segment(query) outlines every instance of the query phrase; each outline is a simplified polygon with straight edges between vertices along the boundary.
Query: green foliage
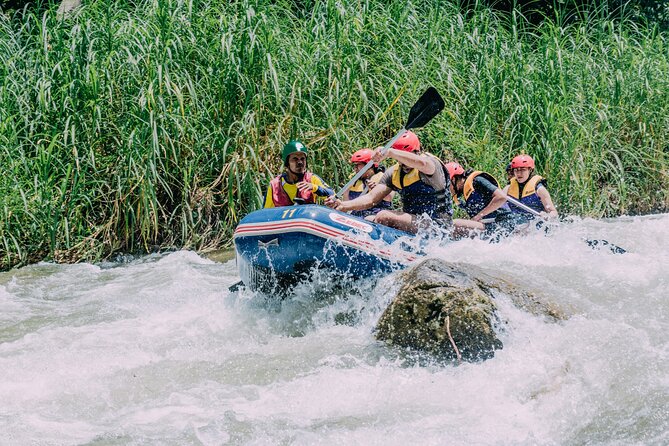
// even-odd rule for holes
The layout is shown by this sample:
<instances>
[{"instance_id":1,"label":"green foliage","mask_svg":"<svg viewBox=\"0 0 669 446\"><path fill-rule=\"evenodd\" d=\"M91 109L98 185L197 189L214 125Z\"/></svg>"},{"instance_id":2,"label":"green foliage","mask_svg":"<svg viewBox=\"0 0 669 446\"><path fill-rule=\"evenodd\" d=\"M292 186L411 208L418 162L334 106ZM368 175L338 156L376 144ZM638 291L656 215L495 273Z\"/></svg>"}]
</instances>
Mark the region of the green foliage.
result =
<instances>
[{"instance_id":1,"label":"green foliage","mask_svg":"<svg viewBox=\"0 0 669 446\"><path fill-rule=\"evenodd\" d=\"M480 8L465 16L456 4L434 1L241 0L232 3L201 0L162 0L127 2L98 1L86 3L78 14L60 21L52 8L43 13L22 11L0 16L0 253L0 269L48 258L59 261L96 260L117 252L142 252L170 246L201 250L227 245L238 219L261 204L268 180L281 170L281 147L294 137L308 145L311 168L336 188L349 178L348 158L354 150L383 143L401 127L410 107L427 85L434 85L446 99L446 110L418 134L426 148L444 158L489 171L502 178L505 163L520 150L534 155L539 172L549 178L552 194L561 211L603 216L667 209L667 161L669 96L666 35L625 22L598 19L559 27L548 23L534 28L517 14L505 17Z\"/></svg>"},{"instance_id":2,"label":"green foliage","mask_svg":"<svg viewBox=\"0 0 669 446\"><path fill-rule=\"evenodd\" d=\"M562 23L591 20L595 17L606 20L622 20L648 24L666 30L669 26L669 0L459 0L463 9L474 9L478 6L484 5L506 13L514 11L524 16L530 23L539 24L547 20Z\"/></svg>"}]
</instances>

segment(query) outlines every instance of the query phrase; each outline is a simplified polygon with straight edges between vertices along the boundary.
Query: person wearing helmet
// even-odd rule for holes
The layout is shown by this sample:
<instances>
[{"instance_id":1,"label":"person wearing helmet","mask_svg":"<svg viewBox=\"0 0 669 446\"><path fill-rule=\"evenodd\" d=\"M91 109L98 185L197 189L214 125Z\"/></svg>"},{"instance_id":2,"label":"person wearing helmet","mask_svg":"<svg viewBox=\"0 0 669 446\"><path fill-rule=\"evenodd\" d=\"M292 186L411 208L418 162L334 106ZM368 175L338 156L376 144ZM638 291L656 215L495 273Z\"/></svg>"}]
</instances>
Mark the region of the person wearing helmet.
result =
<instances>
[{"instance_id":1,"label":"person wearing helmet","mask_svg":"<svg viewBox=\"0 0 669 446\"><path fill-rule=\"evenodd\" d=\"M324 182L321 178L307 170L307 147L299 141L291 140L284 147L282 151L282 158L284 166L284 172L271 180L265 199L265 208L288 206L295 204L312 204L334 193Z\"/></svg>"},{"instance_id":2,"label":"person wearing helmet","mask_svg":"<svg viewBox=\"0 0 669 446\"><path fill-rule=\"evenodd\" d=\"M510 180L510 184L504 188L504 192L530 208L535 210L540 213L546 218L558 218L558 213L556 208L547 189L546 181L543 177L534 174L535 163L532 157L524 153L513 158L510 164L514 177ZM534 218L531 213L509 202L512 212L522 215L525 219L530 220Z\"/></svg>"},{"instance_id":3,"label":"person wearing helmet","mask_svg":"<svg viewBox=\"0 0 669 446\"><path fill-rule=\"evenodd\" d=\"M343 200L352 200L374 189L383 175L384 170L378 163L374 163L373 167L367 170L343 195ZM351 214L357 216L373 220L372 216L385 209L391 209L394 192L391 192L383 198L380 203L369 209L352 211ZM357 173L371 161L374 154L373 150L365 148L355 152L351 157L350 161L354 167L355 173Z\"/></svg>"},{"instance_id":4,"label":"person wearing helmet","mask_svg":"<svg viewBox=\"0 0 669 446\"><path fill-rule=\"evenodd\" d=\"M343 212L372 208L392 191L398 191L402 202L402 211L383 210L376 214L374 221L378 223L406 231L416 233L424 220L425 216L443 226L450 226L452 213L451 202L448 196L448 181L443 164L438 158L428 153L421 152L419 139L413 132L407 131L383 154L380 146L375 150L372 158L376 163L390 157L398 162L386 170L376 186L368 193L351 200L342 201L332 196L325 204Z\"/></svg>"},{"instance_id":5,"label":"person wearing helmet","mask_svg":"<svg viewBox=\"0 0 669 446\"><path fill-rule=\"evenodd\" d=\"M456 235L467 235L472 230L485 230L486 234L498 232L508 235L516 226L510 209L506 202L506 196L493 176L485 172L464 169L458 162L451 162L446 164L451 185L450 190L453 197L460 207L469 215L470 219L454 219Z\"/></svg>"}]
</instances>

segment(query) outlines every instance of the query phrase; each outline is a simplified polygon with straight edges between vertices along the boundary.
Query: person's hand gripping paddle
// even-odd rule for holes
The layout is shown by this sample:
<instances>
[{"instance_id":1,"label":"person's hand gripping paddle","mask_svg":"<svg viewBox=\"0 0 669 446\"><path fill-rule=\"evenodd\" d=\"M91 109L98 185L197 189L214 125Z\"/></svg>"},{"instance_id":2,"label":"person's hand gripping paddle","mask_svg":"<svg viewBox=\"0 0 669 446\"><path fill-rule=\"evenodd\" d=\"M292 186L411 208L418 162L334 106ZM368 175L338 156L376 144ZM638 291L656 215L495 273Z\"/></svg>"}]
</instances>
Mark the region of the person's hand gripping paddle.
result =
<instances>
[{"instance_id":1,"label":"person's hand gripping paddle","mask_svg":"<svg viewBox=\"0 0 669 446\"><path fill-rule=\"evenodd\" d=\"M440 112L442 111L445 105L444 101L440 95L434 87L429 87L412 107L405 125L381 150L380 154L385 154L394 143L409 129L422 127L425 125ZM373 166L375 161L371 160L361 169L360 169L354 177L336 193L336 197L341 198L346 191L361 178L367 170Z\"/></svg>"}]
</instances>

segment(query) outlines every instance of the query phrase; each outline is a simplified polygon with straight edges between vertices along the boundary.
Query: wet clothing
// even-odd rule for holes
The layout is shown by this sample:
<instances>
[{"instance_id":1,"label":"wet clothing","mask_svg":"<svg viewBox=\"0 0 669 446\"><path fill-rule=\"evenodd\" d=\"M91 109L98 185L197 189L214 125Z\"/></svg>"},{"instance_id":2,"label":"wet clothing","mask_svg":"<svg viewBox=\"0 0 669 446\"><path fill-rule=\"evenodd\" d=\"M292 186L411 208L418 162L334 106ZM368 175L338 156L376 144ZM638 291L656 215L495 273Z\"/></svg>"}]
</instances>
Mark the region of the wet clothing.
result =
<instances>
[{"instance_id":1,"label":"wet clothing","mask_svg":"<svg viewBox=\"0 0 669 446\"><path fill-rule=\"evenodd\" d=\"M383 175L384 172L377 172L368 179L370 180L360 179L349 189L348 199L352 200L368 192L367 183L368 181L372 181L378 184ZM383 210L389 210L392 206L392 202L384 197L383 200L372 208L363 210L357 210L351 211L351 214L363 218L369 215L374 215Z\"/></svg>"},{"instance_id":2,"label":"wet clothing","mask_svg":"<svg viewBox=\"0 0 669 446\"><path fill-rule=\"evenodd\" d=\"M443 163L435 156L428 154L422 154L429 158L435 167L435 172L431 175L427 175L416 169L411 169L408 173L403 170L399 164L392 165L384 174L379 183L399 193L402 199L403 212L415 215L427 214L430 218L450 222L452 215L452 207L448 188L449 184Z\"/></svg>"},{"instance_id":3,"label":"wet clothing","mask_svg":"<svg viewBox=\"0 0 669 446\"><path fill-rule=\"evenodd\" d=\"M516 213L510 212L505 212L507 213L498 214L494 221L484 223L484 238L489 238L498 242L501 237L505 237L511 234L518 226L527 222L527 218Z\"/></svg>"},{"instance_id":4,"label":"wet clothing","mask_svg":"<svg viewBox=\"0 0 669 446\"><path fill-rule=\"evenodd\" d=\"M507 193L510 197L514 198L523 204L539 212L547 211L544 206L537 192L541 187L546 187L546 180L542 177L538 175L534 175L523 184L518 183L515 177L512 179ZM533 217L533 215L527 211L509 202L510 208L513 212Z\"/></svg>"},{"instance_id":5,"label":"wet clothing","mask_svg":"<svg viewBox=\"0 0 669 446\"><path fill-rule=\"evenodd\" d=\"M481 171L474 171L470 170L465 173L465 183L462 194L462 198L458 202L460 207L467 212L470 217L474 217L478 214L492 201L494 193L498 188L498 183L492 175ZM512 213L507 203L493 212L482 217L481 221L484 225L484 233L486 238L497 238L510 234L519 222L515 214Z\"/></svg>"},{"instance_id":6,"label":"wet clothing","mask_svg":"<svg viewBox=\"0 0 669 446\"><path fill-rule=\"evenodd\" d=\"M296 184L291 184L286 181L286 173L276 176L270 183L266 196L264 208L268 208L293 205L296 197L304 200L306 204L313 204L319 202L324 198L335 193L327 186L320 177L310 172L304 173L303 181L312 183L312 189L305 191L299 191Z\"/></svg>"},{"instance_id":7,"label":"wet clothing","mask_svg":"<svg viewBox=\"0 0 669 446\"><path fill-rule=\"evenodd\" d=\"M490 174L480 171L472 171L470 170L465 173L465 184L462 194L462 198L459 202L459 206L471 217L477 216L492 200L494 192L498 189L498 182ZM507 203L495 211L482 217L482 220L486 220L495 219L495 221L505 219L507 215L511 212Z\"/></svg>"}]
</instances>

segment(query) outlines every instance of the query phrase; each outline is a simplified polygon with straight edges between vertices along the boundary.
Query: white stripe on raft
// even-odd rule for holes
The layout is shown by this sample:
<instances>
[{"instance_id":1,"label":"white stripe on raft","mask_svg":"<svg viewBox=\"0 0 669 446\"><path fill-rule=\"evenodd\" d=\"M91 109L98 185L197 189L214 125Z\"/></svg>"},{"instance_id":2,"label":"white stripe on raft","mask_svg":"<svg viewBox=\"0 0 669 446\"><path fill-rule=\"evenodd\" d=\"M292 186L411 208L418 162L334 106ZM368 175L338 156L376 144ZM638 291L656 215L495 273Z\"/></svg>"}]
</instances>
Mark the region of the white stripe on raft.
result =
<instances>
[{"instance_id":1,"label":"white stripe on raft","mask_svg":"<svg viewBox=\"0 0 669 446\"><path fill-rule=\"evenodd\" d=\"M330 240L332 240L357 249L395 262L406 263L415 261L418 257L415 255L399 249L384 249L379 246L380 243L387 245L385 242L375 242L356 237L357 234L344 231L307 219L294 219L283 222L273 222L240 224L236 229L232 238L278 234L290 232L299 232L306 233Z\"/></svg>"}]
</instances>

